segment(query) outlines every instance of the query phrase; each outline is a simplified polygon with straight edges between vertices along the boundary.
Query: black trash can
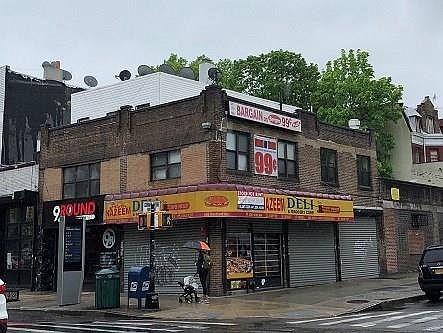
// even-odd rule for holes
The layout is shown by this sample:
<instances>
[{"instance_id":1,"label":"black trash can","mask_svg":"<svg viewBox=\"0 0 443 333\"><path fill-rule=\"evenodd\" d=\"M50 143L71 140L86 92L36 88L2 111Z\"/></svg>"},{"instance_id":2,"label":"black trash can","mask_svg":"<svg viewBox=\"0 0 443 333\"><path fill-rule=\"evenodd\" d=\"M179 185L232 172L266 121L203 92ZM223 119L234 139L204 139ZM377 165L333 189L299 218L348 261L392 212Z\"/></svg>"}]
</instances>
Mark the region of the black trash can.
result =
<instances>
[{"instance_id":1,"label":"black trash can","mask_svg":"<svg viewBox=\"0 0 443 333\"><path fill-rule=\"evenodd\" d=\"M95 305L97 309L114 308L120 308L120 274L118 270L114 269L103 269L95 273L96 280L95 301Z\"/></svg>"}]
</instances>

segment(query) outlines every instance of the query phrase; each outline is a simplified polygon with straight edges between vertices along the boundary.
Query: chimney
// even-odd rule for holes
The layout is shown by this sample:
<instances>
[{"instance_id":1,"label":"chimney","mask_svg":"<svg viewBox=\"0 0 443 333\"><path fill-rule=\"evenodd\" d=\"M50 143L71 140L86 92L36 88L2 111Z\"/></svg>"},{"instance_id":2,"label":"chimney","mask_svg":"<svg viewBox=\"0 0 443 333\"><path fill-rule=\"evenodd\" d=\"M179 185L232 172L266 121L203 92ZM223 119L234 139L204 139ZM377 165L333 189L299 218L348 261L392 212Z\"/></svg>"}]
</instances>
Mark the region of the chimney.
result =
<instances>
[{"instance_id":1,"label":"chimney","mask_svg":"<svg viewBox=\"0 0 443 333\"><path fill-rule=\"evenodd\" d=\"M44 70L43 76L45 80L52 80L56 81L63 82L63 71L60 67L60 61L53 61L50 63L45 61L42 66Z\"/></svg>"}]
</instances>

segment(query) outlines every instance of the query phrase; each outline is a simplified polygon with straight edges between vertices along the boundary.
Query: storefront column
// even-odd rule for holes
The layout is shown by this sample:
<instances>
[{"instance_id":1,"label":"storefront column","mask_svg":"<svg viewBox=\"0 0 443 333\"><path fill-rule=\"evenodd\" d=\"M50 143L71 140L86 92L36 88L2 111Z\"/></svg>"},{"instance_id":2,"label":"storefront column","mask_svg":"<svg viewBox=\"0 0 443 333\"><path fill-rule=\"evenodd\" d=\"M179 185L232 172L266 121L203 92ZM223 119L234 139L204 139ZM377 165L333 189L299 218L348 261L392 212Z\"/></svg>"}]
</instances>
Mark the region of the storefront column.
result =
<instances>
[{"instance_id":1,"label":"storefront column","mask_svg":"<svg viewBox=\"0 0 443 333\"><path fill-rule=\"evenodd\" d=\"M224 230L223 219L209 219L208 222L208 227L209 243L211 250L210 254L211 260L212 265L209 277L209 296L220 296L224 295L225 276L225 272L224 265L225 267L224 256Z\"/></svg>"}]
</instances>

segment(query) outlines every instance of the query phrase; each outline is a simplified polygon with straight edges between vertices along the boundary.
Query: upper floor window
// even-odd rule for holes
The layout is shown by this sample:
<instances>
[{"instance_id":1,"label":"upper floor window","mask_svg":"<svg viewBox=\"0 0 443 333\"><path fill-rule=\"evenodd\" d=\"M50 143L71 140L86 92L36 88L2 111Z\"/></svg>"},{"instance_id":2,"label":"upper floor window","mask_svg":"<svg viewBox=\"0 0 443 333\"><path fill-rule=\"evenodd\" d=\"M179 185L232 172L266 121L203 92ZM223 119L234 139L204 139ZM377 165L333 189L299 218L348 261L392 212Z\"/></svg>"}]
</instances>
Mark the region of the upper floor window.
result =
<instances>
[{"instance_id":1,"label":"upper floor window","mask_svg":"<svg viewBox=\"0 0 443 333\"><path fill-rule=\"evenodd\" d=\"M278 176L286 178L297 178L297 158L296 154L297 152L295 143L293 143L282 141L278 141Z\"/></svg>"},{"instance_id":2,"label":"upper floor window","mask_svg":"<svg viewBox=\"0 0 443 333\"><path fill-rule=\"evenodd\" d=\"M430 162L437 162L439 161L438 150L434 149L431 149L430 152Z\"/></svg>"},{"instance_id":3,"label":"upper floor window","mask_svg":"<svg viewBox=\"0 0 443 333\"><path fill-rule=\"evenodd\" d=\"M100 194L100 163L95 163L93 164L82 165L78 166L65 168L63 171L63 198L65 199L86 197L98 195Z\"/></svg>"},{"instance_id":4,"label":"upper floor window","mask_svg":"<svg viewBox=\"0 0 443 333\"><path fill-rule=\"evenodd\" d=\"M156 153L151 155L151 180L162 180L166 179L179 178L181 175L181 157L180 150L175 150L166 152Z\"/></svg>"},{"instance_id":5,"label":"upper floor window","mask_svg":"<svg viewBox=\"0 0 443 333\"><path fill-rule=\"evenodd\" d=\"M372 186L371 185L370 172L370 158L367 156L363 156L357 155L357 164L358 184L359 186L368 187Z\"/></svg>"},{"instance_id":6,"label":"upper floor window","mask_svg":"<svg viewBox=\"0 0 443 333\"><path fill-rule=\"evenodd\" d=\"M226 138L226 151L227 169L247 171L249 170L249 134L245 133L237 132L228 132Z\"/></svg>"},{"instance_id":7,"label":"upper floor window","mask_svg":"<svg viewBox=\"0 0 443 333\"><path fill-rule=\"evenodd\" d=\"M414 161L414 163L421 163L421 151L419 147L415 147L414 152L414 157L413 155Z\"/></svg>"},{"instance_id":8,"label":"upper floor window","mask_svg":"<svg viewBox=\"0 0 443 333\"><path fill-rule=\"evenodd\" d=\"M426 132L432 134L434 133L434 120L433 118L428 116L427 118L426 116Z\"/></svg>"},{"instance_id":9,"label":"upper floor window","mask_svg":"<svg viewBox=\"0 0 443 333\"><path fill-rule=\"evenodd\" d=\"M320 149L321 165L321 181L335 185L339 184L338 183L337 157L336 151L330 149L322 148Z\"/></svg>"}]
</instances>

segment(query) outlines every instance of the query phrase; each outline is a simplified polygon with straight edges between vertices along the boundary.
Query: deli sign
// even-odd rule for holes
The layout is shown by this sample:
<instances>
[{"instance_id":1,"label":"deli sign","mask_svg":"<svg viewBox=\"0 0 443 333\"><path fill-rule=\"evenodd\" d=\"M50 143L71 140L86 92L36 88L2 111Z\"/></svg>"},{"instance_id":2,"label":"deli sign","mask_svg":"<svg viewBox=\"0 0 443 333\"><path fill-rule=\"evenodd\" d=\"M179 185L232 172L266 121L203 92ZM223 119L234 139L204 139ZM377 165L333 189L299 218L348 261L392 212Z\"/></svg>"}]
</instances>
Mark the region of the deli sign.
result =
<instances>
[{"instance_id":1,"label":"deli sign","mask_svg":"<svg viewBox=\"0 0 443 333\"><path fill-rule=\"evenodd\" d=\"M229 101L229 114L232 116L256 122L289 130L299 132L301 132L301 120L292 117L269 111L248 105L237 103L238 102Z\"/></svg>"},{"instance_id":2,"label":"deli sign","mask_svg":"<svg viewBox=\"0 0 443 333\"><path fill-rule=\"evenodd\" d=\"M84 218L89 222L87 224L102 223L103 207L103 196L98 197L79 199L60 200L58 201L44 202L44 219L45 223L57 223L61 217L68 219L76 220Z\"/></svg>"}]
</instances>

